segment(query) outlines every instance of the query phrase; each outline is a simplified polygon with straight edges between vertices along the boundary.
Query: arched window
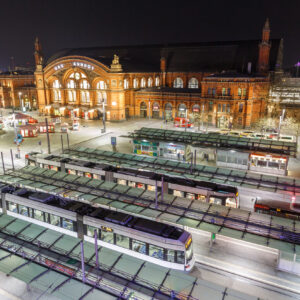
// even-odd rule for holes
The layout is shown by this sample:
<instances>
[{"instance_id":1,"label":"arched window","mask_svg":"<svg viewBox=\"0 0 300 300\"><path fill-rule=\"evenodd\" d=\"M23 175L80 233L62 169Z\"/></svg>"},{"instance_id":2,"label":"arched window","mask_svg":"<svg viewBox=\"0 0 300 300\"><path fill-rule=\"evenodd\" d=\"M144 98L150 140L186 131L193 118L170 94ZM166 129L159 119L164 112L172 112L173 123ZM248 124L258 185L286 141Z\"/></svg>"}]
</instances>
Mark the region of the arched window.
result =
<instances>
[{"instance_id":1,"label":"arched window","mask_svg":"<svg viewBox=\"0 0 300 300\"><path fill-rule=\"evenodd\" d=\"M185 104L180 104L178 107L178 111L177 113L178 117L181 117L186 118L187 116L187 108Z\"/></svg>"},{"instance_id":2,"label":"arched window","mask_svg":"<svg viewBox=\"0 0 300 300\"><path fill-rule=\"evenodd\" d=\"M157 88L160 84L160 78L157 76L155 79L155 85Z\"/></svg>"},{"instance_id":3,"label":"arched window","mask_svg":"<svg viewBox=\"0 0 300 300\"><path fill-rule=\"evenodd\" d=\"M138 79L134 78L133 83L133 88L138 88Z\"/></svg>"},{"instance_id":4,"label":"arched window","mask_svg":"<svg viewBox=\"0 0 300 300\"><path fill-rule=\"evenodd\" d=\"M143 89L146 85L146 81L145 78L142 78L141 81L141 86Z\"/></svg>"},{"instance_id":5,"label":"arched window","mask_svg":"<svg viewBox=\"0 0 300 300\"><path fill-rule=\"evenodd\" d=\"M128 89L129 87L129 80L128 79L124 79L124 89Z\"/></svg>"},{"instance_id":6,"label":"arched window","mask_svg":"<svg viewBox=\"0 0 300 300\"><path fill-rule=\"evenodd\" d=\"M99 81L96 86L96 89L106 89L107 87L106 83L103 81Z\"/></svg>"},{"instance_id":7,"label":"arched window","mask_svg":"<svg viewBox=\"0 0 300 300\"><path fill-rule=\"evenodd\" d=\"M61 84L60 84L59 80L56 79L52 84L53 90L54 101L58 101L61 100L61 91L58 89L61 88Z\"/></svg>"},{"instance_id":8,"label":"arched window","mask_svg":"<svg viewBox=\"0 0 300 300\"><path fill-rule=\"evenodd\" d=\"M188 88L199 88L198 80L195 78L190 78L188 84Z\"/></svg>"},{"instance_id":9,"label":"arched window","mask_svg":"<svg viewBox=\"0 0 300 300\"><path fill-rule=\"evenodd\" d=\"M153 81L153 80L150 76L148 79L148 87L152 87Z\"/></svg>"},{"instance_id":10,"label":"arched window","mask_svg":"<svg viewBox=\"0 0 300 300\"><path fill-rule=\"evenodd\" d=\"M72 89L76 88L76 84L74 80L72 79L70 80L69 80L67 84L67 88Z\"/></svg>"},{"instance_id":11,"label":"arched window","mask_svg":"<svg viewBox=\"0 0 300 300\"><path fill-rule=\"evenodd\" d=\"M90 86L89 82L85 79L81 81L80 84L80 88L83 89L89 89L90 87Z\"/></svg>"},{"instance_id":12,"label":"arched window","mask_svg":"<svg viewBox=\"0 0 300 300\"><path fill-rule=\"evenodd\" d=\"M183 80L179 77L178 77L174 80L173 85L173 87L176 88L183 88Z\"/></svg>"},{"instance_id":13,"label":"arched window","mask_svg":"<svg viewBox=\"0 0 300 300\"><path fill-rule=\"evenodd\" d=\"M61 91L59 90L54 90L54 100L56 101L60 101L61 99Z\"/></svg>"}]
</instances>

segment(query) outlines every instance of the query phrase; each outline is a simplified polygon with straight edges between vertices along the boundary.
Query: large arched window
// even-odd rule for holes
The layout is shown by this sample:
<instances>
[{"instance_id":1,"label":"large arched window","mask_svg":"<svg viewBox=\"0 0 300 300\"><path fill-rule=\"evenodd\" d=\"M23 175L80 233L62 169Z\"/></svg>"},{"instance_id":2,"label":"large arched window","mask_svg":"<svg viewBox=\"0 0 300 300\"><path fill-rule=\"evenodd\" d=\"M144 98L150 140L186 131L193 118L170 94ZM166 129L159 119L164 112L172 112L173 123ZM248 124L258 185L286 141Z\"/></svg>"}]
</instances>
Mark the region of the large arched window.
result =
<instances>
[{"instance_id":1,"label":"large arched window","mask_svg":"<svg viewBox=\"0 0 300 300\"><path fill-rule=\"evenodd\" d=\"M153 80L150 76L148 79L148 87L152 87L153 84Z\"/></svg>"},{"instance_id":2,"label":"large arched window","mask_svg":"<svg viewBox=\"0 0 300 300\"><path fill-rule=\"evenodd\" d=\"M199 88L199 84L197 79L195 78L190 78L188 84L188 88Z\"/></svg>"},{"instance_id":3,"label":"large arched window","mask_svg":"<svg viewBox=\"0 0 300 300\"><path fill-rule=\"evenodd\" d=\"M133 80L133 88L138 88L138 80L139 79L135 78Z\"/></svg>"},{"instance_id":4,"label":"large arched window","mask_svg":"<svg viewBox=\"0 0 300 300\"><path fill-rule=\"evenodd\" d=\"M146 86L146 82L145 78L142 78L141 81L141 88L144 88Z\"/></svg>"},{"instance_id":5,"label":"large arched window","mask_svg":"<svg viewBox=\"0 0 300 300\"><path fill-rule=\"evenodd\" d=\"M183 80L179 77L178 77L174 80L173 85L173 87L176 88L183 88Z\"/></svg>"},{"instance_id":6,"label":"large arched window","mask_svg":"<svg viewBox=\"0 0 300 300\"><path fill-rule=\"evenodd\" d=\"M99 81L96 86L96 89L107 89L107 85L106 85L105 81Z\"/></svg>"},{"instance_id":7,"label":"large arched window","mask_svg":"<svg viewBox=\"0 0 300 300\"><path fill-rule=\"evenodd\" d=\"M155 85L157 88L160 84L160 78L157 76L155 79Z\"/></svg>"}]
</instances>

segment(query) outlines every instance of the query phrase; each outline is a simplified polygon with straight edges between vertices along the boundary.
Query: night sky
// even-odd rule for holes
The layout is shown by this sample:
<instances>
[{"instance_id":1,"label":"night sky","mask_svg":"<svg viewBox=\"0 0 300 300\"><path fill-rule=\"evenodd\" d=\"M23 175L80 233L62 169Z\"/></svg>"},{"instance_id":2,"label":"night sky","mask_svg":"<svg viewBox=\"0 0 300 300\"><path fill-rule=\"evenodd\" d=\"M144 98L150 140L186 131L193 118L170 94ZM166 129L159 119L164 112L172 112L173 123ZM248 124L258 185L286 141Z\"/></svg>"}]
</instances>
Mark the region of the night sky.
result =
<instances>
[{"instance_id":1,"label":"night sky","mask_svg":"<svg viewBox=\"0 0 300 300\"><path fill-rule=\"evenodd\" d=\"M0 47L0 69L7 69L13 56L15 65L33 64L33 44L36 35L40 38L45 56L49 57L58 50L64 48L121 45L153 44L187 42L196 42L234 40L260 39L262 27L267 16L270 20L271 38L284 38L284 66L290 66L300 60L300 0L254 0L244 1L220 0L193 1L183 0L179 1L133 0L128 1L98 0L22 0L0 0L0 27L2 32Z\"/></svg>"}]
</instances>

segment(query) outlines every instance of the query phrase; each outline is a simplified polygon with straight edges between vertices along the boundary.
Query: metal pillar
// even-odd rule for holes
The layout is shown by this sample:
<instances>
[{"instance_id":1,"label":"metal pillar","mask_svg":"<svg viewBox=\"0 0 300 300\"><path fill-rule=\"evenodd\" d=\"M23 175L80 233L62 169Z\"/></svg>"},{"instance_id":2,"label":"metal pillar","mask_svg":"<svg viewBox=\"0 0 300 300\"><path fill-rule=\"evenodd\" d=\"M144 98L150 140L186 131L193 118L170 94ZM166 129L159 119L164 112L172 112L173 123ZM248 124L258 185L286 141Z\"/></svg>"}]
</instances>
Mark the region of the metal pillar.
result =
<instances>
[{"instance_id":1,"label":"metal pillar","mask_svg":"<svg viewBox=\"0 0 300 300\"><path fill-rule=\"evenodd\" d=\"M195 148L194 153L194 165L196 168L196 156L197 150Z\"/></svg>"},{"instance_id":2,"label":"metal pillar","mask_svg":"<svg viewBox=\"0 0 300 300\"><path fill-rule=\"evenodd\" d=\"M1 152L1 156L2 162L3 173L5 174L5 167L4 163L3 152Z\"/></svg>"},{"instance_id":3,"label":"metal pillar","mask_svg":"<svg viewBox=\"0 0 300 300\"><path fill-rule=\"evenodd\" d=\"M14 162L12 149L10 149L11 159L12 163L12 167L14 171L15 170L14 166Z\"/></svg>"},{"instance_id":4,"label":"metal pillar","mask_svg":"<svg viewBox=\"0 0 300 300\"><path fill-rule=\"evenodd\" d=\"M80 242L81 246L81 258L82 274L82 281L85 282L86 282L85 271L85 267L84 254L84 250L83 241Z\"/></svg>"},{"instance_id":5,"label":"metal pillar","mask_svg":"<svg viewBox=\"0 0 300 300\"><path fill-rule=\"evenodd\" d=\"M48 126L48 120L49 119L45 118L46 128L47 138L48 150L48 154L51 154L50 144L50 140Z\"/></svg>"},{"instance_id":6,"label":"metal pillar","mask_svg":"<svg viewBox=\"0 0 300 300\"><path fill-rule=\"evenodd\" d=\"M191 175L193 171L193 153L191 153L191 160L190 171Z\"/></svg>"},{"instance_id":7,"label":"metal pillar","mask_svg":"<svg viewBox=\"0 0 300 300\"><path fill-rule=\"evenodd\" d=\"M161 180L161 200L163 203L164 189L164 179L162 175Z\"/></svg>"},{"instance_id":8,"label":"metal pillar","mask_svg":"<svg viewBox=\"0 0 300 300\"><path fill-rule=\"evenodd\" d=\"M105 106L104 99L102 103L103 103L103 133L107 132L106 131L105 116Z\"/></svg>"},{"instance_id":9,"label":"metal pillar","mask_svg":"<svg viewBox=\"0 0 300 300\"><path fill-rule=\"evenodd\" d=\"M69 139L68 132L67 134L67 139L68 149L70 149Z\"/></svg>"},{"instance_id":10,"label":"metal pillar","mask_svg":"<svg viewBox=\"0 0 300 300\"><path fill-rule=\"evenodd\" d=\"M62 153L64 153L63 139L63 135L61 135L61 141Z\"/></svg>"},{"instance_id":11,"label":"metal pillar","mask_svg":"<svg viewBox=\"0 0 300 300\"><path fill-rule=\"evenodd\" d=\"M157 209L158 205L158 190L157 181L155 181L155 209Z\"/></svg>"},{"instance_id":12,"label":"metal pillar","mask_svg":"<svg viewBox=\"0 0 300 300\"><path fill-rule=\"evenodd\" d=\"M98 251L98 240L97 231L95 228L94 232L95 246L95 251L96 265L97 270L99 267Z\"/></svg>"}]
</instances>

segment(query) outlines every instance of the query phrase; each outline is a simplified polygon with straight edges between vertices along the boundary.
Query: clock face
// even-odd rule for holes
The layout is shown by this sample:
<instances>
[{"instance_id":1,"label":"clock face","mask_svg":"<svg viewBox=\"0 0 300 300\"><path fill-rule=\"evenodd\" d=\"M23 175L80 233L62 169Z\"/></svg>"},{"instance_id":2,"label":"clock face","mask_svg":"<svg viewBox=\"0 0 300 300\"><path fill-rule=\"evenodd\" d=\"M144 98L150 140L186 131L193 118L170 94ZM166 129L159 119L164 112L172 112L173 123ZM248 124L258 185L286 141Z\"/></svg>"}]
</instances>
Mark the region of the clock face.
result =
<instances>
[{"instance_id":1,"label":"clock face","mask_svg":"<svg viewBox=\"0 0 300 300\"><path fill-rule=\"evenodd\" d=\"M75 79L78 80L80 79L80 74L79 73L75 73Z\"/></svg>"}]
</instances>

